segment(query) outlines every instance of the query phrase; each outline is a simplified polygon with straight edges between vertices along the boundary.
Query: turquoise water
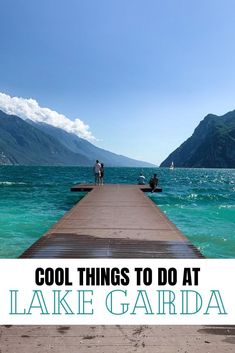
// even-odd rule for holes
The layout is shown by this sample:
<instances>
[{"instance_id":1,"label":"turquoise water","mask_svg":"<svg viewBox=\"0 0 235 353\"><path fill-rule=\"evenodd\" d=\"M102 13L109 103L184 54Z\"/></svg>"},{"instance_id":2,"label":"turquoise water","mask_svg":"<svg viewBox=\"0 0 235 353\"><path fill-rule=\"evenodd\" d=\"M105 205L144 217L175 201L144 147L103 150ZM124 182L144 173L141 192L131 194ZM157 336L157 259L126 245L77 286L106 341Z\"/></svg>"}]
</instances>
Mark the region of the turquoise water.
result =
<instances>
[{"instance_id":1,"label":"turquoise water","mask_svg":"<svg viewBox=\"0 0 235 353\"><path fill-rule=\"evenodd\" d=\"M163 188L163 193L149 195L154 202L159 205L166 214L177 226L202 252L206 256L212 258L235 258L235 170L213 169L172 169L106 168L105 181L109 183L135 183L140 171L144 171L147 181L153 173L157 172L160 180L160 184ZM93 181L91 168L73 167L33 167L11 166L0 166L0 258L14 258L18 256L41 235L81 198L84 194L70 192L70 186L75 183L88 183Z\"/></svg>"}]
</instances>

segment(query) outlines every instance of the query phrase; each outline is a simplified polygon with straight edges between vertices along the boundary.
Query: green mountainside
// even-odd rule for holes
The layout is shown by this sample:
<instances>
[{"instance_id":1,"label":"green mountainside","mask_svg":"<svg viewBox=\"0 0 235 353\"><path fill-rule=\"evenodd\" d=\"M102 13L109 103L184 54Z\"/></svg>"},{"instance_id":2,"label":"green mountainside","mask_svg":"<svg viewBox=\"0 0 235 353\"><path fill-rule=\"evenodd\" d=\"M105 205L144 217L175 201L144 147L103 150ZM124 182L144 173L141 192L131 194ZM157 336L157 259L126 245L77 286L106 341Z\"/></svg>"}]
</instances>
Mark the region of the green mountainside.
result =
<instances>
[{"instance_id":1,"label":"green mountainside","mask_svg":"<svg viewBox=\"0 0 235 353\"><path fill-rule=\"evenodd\" d=\"M151 166L150 163L135 160L106 151L96 147L87 141L65 131L47 124L37 123L30 121L26 121L16 116L6 114L0 110L0 164L25 165L69 165L92 166L95 160L99 159L108 166L130 166L140 167Z\"/></svg>"},{"instance_id":2,"label":"green mountainside","mask_svg":"<svg viewBox=\"0 0 235 353\"><path fill-rule=\"evenodd\" d=\"M140 161L135 160L124 156L113 153L103 149L97 147L88 141L72 133L69 133L59 128L43 123L37 123L30 121L29 122L42 131L51 136L59 140L64 146L70 150L75 153L79 153L87 158L92 160L92 164L97 159L103 162L106 166L110 166L115 167L115 166L126 167L150 167L154 165L146 162Z\"/></svg>"},{"instance_id":3,"label":"green mountainside","mask_svg":"<svg viewBox=\"0 0 235 353\"><path fill-rule=\"evenodd\" d=\"M214 168L235 168L235 111L232 111L222 116L219 116L211 114L207 115L199 124L195 130L192 136L188 139L174 151L161 163L160 167L169 167L173 160L175 167Z\"/></svg>"}]
</instances>

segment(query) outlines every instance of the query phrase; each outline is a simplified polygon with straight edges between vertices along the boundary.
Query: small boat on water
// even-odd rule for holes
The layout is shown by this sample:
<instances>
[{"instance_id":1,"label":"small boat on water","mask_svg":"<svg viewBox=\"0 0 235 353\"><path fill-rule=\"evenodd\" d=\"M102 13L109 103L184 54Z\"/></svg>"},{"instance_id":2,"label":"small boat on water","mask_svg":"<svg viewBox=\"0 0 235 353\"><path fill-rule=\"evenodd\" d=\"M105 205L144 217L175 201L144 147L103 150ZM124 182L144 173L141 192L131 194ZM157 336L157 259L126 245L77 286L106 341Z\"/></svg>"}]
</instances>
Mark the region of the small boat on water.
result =
<instances>
[{"instance_id":1,"label":"small boat on water","mask_svg":"<svg viewBox=\"0 0 235 353\"><path fill-rule=\"evenodd\" d=\"M173 160L169 168L172 169L174 169L174 163Z\"/></svg>"}]
</instances>

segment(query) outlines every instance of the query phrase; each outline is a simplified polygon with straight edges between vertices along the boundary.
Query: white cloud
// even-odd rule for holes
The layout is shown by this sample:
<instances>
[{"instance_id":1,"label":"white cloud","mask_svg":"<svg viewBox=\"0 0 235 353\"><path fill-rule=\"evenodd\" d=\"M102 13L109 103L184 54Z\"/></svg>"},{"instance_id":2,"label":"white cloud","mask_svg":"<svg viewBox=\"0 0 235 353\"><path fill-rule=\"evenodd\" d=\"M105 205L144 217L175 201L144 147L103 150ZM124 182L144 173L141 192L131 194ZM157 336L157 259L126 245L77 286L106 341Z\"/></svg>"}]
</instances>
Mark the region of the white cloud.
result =
<instances>
[{"instance_id":1,"label":"white cloud","mask_svg":"<svg viewBox=\"0 0 235 353\"><path fill-rule=\"evenodd\" d=\"M95 139L90 130L88 125L78 118L73 121L68 118L64 115L50 109L46 108L40 107L37 101L33 99L26 99L19 97L12 97L6 94L0 92L0 110L1 110L8 114L16 115L23 119L30 119L36 122L43 122L56 127L63 129L69 133L73 133L85 139L90 140L95 140Z\"/></svg>"}]
</instances>

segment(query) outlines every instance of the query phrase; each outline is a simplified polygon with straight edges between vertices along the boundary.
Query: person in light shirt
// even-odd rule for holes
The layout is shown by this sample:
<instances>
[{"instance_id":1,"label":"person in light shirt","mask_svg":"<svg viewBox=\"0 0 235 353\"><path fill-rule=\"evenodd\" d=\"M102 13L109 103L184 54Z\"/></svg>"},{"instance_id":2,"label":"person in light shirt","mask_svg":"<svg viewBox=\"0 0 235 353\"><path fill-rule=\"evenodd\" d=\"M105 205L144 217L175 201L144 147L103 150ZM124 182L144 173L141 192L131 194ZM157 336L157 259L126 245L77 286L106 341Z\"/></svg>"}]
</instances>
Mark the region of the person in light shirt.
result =
<instances>
[{"instance_id":1,"label":"person in light shirt","mask_svg":"<svg viewBox=\"0 0 235 353\"><path fill-rule=\"evenodd\" d=\"M94 169L95 183L95 185L99 185L100 183L101 169L101 165L97 159L96 162L93 169Z\"/></svg>"},{"instance_id":2,"label":"person in light shirt","mask_svg":"<svg viewBox=\"0 0 235 353\"><path fill-rule=\"evenodd\" d=\"M138 178L138 185L145 185L145 175L144 177L143 173L140 173L139 177Z\"/></svg>"}]
</instances>

